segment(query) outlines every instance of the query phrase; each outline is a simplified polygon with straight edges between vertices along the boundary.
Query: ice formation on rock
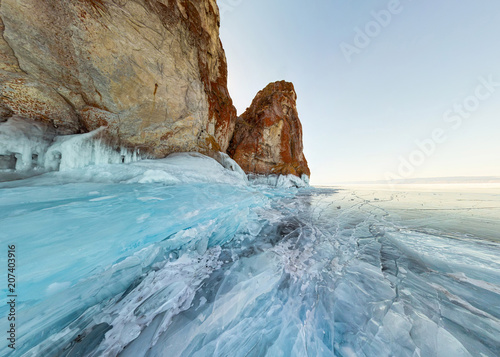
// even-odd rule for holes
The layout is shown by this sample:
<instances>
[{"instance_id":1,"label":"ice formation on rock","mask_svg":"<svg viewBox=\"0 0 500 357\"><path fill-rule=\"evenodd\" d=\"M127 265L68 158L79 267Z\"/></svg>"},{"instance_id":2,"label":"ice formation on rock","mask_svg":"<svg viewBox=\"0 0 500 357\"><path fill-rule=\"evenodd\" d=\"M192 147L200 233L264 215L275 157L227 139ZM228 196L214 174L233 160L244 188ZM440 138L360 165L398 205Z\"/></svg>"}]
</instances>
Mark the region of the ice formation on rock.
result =
<instances>
[{"instance_id":1,"label":"ice formation on rock","mask_svg":"<svg viewBox=\"0 0 500 357\"><path fill-rule=\"evenodd\" d=\"M63 171L95 165L127 163L136 161L141 158L137 150L131 150L121 147L113 147L99 136L106 128L101 128L89 133L60 136L55 135L55 131L50 126L40 122L32 121L16 117L14 117L3 123L0 123L0 170L14 172L21 174L38 174L49 171Z\"/></svg>"}]
</instances>

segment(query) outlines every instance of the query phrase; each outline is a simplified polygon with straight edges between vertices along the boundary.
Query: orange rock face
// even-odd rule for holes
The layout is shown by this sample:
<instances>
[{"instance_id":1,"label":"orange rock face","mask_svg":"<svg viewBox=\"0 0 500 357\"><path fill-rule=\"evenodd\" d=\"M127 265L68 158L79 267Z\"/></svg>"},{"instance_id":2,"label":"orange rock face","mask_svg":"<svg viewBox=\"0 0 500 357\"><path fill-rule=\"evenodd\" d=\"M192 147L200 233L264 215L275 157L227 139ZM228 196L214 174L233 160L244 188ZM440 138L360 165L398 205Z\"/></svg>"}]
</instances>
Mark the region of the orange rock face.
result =
<instances>
[{"instance_id":1,"label":"orange rock face","mask_svg":"<svg viewBox=\"0 0 500 357\"><path fill-rule=\"evenodd\" d=\"M305 175L310 176L310 171L303 153L302 130L296 107L296 100L297 96L292 83L280 81L270 84L256 95L250 107L237 119L234 133L228 151L230 155L242 168L246 173L267 174L292 174L298 176Z\"/></svg>"},{"instance_id":2,"label":"orange rock face","mask_svg":"<svg viewBox=\"0 0 500 357\"><path fill-rule=\"evenodd\" d=\"M83 133L107 126L105 135L109 141L157 158L179 151L196 151L215 156L215 152L228 152L246 171L261 174L310 174L302 150L302 130L296 108L296 94L292 84L283 81L270 84L257 95L249 109L238 119L227 88L227 63L219 35L219 12L216 0L136 0L132 1L98 0L0 0L0 124L14 116L46 123L59 135Z\"/></svg>"},{"instance_id":3,"label":"orange rock face","mask_svg":"<svg viewBox=\"0 0 500 357\"><path fill-rule=\"evenodd\" d=\"M15 115L51 125L62 135L86 132L105 126L110 137L125 146L139 149L153 157L163 157L173 152L184 151L199 151L203 153L226 151L234 129L236 113L227 89L227 66L224 50L219 38L219 13L216 0L57 0L0 0L0 123Z\"/></svg>"}]
</instances>

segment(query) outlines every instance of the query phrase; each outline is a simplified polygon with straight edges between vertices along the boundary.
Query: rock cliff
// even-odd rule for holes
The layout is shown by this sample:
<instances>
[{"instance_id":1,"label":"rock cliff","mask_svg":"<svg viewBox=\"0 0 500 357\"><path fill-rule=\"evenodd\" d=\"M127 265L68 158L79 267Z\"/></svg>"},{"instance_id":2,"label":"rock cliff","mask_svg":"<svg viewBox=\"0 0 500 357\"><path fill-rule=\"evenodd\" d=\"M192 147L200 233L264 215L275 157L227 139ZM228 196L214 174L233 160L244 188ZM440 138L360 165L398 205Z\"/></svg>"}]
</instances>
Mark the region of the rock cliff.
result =
<instances>
[{"instance_id":1,"label":"rock cliff","mask_svg":"<svg viewBox=\"0 0 500 357\"><path fill-rule=\"evenodd\" d=\"M226 151L234 128L236 113L227 89L227 69L224 51L219 38L219 15L216 0L0 0L0 122L14 115L51 124L60 135L91 131L101 126L107 126L110 137L118 139L120 145L139 148L155 157L162 157L174 151Z\"/></svg>"},{"instance_id":2,"label":"rock cliff","mask_svg":"<svg viewBox=\"0 0 500 357\"><path fill-rule=\"evenodd\" d=\"M310 175L302 150L302 130L295 105L296 95L292 84L284 82L272 83L259 93L248 110L240 117L235 131L236 112L227 89L227 67L225 55L219 36L219 11L215 0L0 0L0 126L9 119L19 127L24 119L31 128L41 125L55 136L90 132L101 127L108 128L99 135L111 148L136 149L147 156L161 158L173 152L196 151L219 157L215 152L228 152L248 173ZM0 145L1 167L13 167L14 157L29 166L32 156L40 158L43 153L28 153L26 144L23 150ZM12 132L11 124L4 132Z\"/></svg>"},{"instance_id":3,"label":"rock cliff","mask_svg":"<svg viewBox=\"0 0 500 357\"><path fill-rule=\"evenodd\" d=\"M256 95L250 107L237 119L234 134L227 153L248 173L265 174L292 174L300 177L304 174L310 177L310 171L303 153L302 130L296 107L297 96L293 84L285 81L279 81L268 85Z\"/></svg>"}]
</instances>

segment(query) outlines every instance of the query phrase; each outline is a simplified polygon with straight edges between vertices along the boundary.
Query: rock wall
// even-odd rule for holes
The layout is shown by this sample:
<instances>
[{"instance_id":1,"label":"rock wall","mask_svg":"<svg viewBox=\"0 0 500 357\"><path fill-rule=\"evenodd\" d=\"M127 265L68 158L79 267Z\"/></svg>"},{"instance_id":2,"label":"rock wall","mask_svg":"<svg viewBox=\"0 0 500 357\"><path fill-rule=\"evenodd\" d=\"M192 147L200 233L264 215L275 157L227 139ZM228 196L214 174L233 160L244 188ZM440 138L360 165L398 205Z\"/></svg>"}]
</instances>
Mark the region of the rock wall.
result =
<instances>
[{"instance_id":1,"label":"rock wall","mask_svg":"<svg viewBox=\"0 0 500 357\"><path fill-rule=\"evenodd\" d=\"M139 148L158 158L176 151L226 151L234 129L236 113L227 89L227 69L224 51L219 38L219 15L216 0L0 0L0 123L15 115L51 124L60 135L91 131L101 126L108 126L108 134L119 141L120 145Z\"/></svg>"},{"instance_id":2,"label":"rock wall","mask_svg":"<svg viewBox=\"0 0 500 357\"><path fill-rule=\"evenodd\" d=\"M310 177L310 171L303 153L302 130L296 107L297 96L293 84L285 81L281 81L270 84L256 95L251 105L237 120L234 134L227 153L248 173L265 174L274 174L302 176L304 174Z\"/></svg>"}]
</instances>

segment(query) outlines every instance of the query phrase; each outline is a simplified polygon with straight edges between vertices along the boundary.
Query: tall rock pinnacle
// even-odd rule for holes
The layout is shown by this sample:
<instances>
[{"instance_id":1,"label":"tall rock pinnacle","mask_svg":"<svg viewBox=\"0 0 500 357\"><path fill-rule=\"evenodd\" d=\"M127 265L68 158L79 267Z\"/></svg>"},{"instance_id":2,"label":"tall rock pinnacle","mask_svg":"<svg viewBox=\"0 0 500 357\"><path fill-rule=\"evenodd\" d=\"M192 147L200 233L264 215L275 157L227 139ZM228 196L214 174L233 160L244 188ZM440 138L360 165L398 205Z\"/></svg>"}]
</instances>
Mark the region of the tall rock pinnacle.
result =
<instances>
[{"instance_id":1,"label":"tall rock pinnacle","mask_svg":"<svg viewBox=\"0 0 500 357\"><path fill-rule=\"evenodd\" d=\"M237 120L234 134L227 153L248 173L265 174L292 174L300 177L303 173L309 177L310 171L303 153L302 130L296 107L296 94L293 84L285 81L278 81L267 86L257 94L251 105Z\"/></svg>"}]
</instances>

